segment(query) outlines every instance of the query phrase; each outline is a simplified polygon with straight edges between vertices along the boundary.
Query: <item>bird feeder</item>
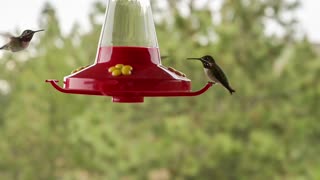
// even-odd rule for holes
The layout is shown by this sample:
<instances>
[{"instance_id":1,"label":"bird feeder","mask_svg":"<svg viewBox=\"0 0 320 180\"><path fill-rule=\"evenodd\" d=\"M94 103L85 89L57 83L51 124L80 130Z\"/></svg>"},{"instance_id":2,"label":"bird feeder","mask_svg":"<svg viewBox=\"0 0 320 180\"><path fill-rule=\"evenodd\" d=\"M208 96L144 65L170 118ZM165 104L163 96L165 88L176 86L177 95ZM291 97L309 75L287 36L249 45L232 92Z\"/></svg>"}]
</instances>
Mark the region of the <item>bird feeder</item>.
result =
<instances>
[{"instance_id":1,"label":"bird feeder","mask_svg":"<svg viewBox=\"0 0 320 180\"><path fill-rule=\"evenodd\" d=\"M95 62L93 65L87 67L64 78L64 88L60 87L57 80L46 80L55 88L59 91L64 93L90 95L111 96L113 102L130 103L144 102L144 97L161 97L184 96L196 96L202 94L212 86L210 82L200 90L195 92L191 92L191 82L184 74L177 71L172 68L168 68L162 65L151 8L149 0L108 0L105 19L100 38L99 46Z\"/></svg>"}]
</instances>

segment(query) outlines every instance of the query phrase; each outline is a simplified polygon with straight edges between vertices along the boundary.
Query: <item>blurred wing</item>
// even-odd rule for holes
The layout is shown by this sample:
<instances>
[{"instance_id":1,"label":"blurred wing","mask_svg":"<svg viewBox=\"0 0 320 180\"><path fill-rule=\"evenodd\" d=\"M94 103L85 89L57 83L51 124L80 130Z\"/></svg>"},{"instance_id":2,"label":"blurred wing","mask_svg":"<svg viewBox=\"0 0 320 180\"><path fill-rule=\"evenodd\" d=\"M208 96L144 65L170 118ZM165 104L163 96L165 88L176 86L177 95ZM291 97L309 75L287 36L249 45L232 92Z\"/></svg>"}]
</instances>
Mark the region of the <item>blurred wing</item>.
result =
<instances>
[{"instance_id":1,"label":"blurred wing","mask_svg":"<svg viewBox=\"0 0 320 180\"><path fill-rule=\"evenodd\" d=\"M10 39L15 37L9 33L0 33L0 36Z\"/></svg>"},{"instance_id":2,"label":"blurred wing","mask_svg":"<svg viewBox=\"0 0 320 180\"><path fill-rule=\"evenodd\" d=\"M167 59L169 57L167 56L161 56L161 59Z\"/></svg>"}]
</instances>

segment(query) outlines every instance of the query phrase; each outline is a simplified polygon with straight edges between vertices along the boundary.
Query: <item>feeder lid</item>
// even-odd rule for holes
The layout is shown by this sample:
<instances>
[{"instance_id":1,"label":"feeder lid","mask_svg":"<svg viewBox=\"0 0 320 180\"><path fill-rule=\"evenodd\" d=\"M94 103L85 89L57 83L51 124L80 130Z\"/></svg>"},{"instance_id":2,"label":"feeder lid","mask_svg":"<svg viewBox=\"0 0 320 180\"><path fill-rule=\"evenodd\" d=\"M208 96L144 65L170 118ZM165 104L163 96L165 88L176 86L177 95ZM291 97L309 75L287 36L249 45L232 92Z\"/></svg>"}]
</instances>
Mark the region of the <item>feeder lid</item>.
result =
<instances>
[{"instance_id":1,"label":"feeder lid","mask_svg":"<svg viewBox=\"0 0 320 180\"><path fill-rule=\"evenodd\" d=\"M104 25L105 25L102 35L102 38L100 44L101 47L110 46L129 46L154 47L158 47L158 45L154 23L153 19L152 12L149 0L109 0L107 7L107 12Z\"/></svg>"}]
</instances>

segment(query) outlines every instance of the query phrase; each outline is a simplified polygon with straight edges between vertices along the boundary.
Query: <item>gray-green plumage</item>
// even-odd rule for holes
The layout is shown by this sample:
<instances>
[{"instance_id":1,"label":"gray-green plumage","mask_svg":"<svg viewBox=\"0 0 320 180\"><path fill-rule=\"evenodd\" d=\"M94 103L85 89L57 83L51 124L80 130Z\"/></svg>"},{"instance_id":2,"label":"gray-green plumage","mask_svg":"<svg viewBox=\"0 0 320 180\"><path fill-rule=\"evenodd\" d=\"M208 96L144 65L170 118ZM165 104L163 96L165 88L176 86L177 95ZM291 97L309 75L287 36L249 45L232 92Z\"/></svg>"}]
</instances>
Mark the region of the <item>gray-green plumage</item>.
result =
<instances>
[{"instance_id":1,"label":"gray-green plumage","mask_svg":"<svg viewBox=\"0 0 320 180\"><path fill-rule=\"evenodd\" d=\"M6 50L14 52L17 52L26 49L29 45L30 41L32 40L33 36L36 32L45 31L43 30L34 31L30 30L25 30L20 36L16 37L6 34L4 35L6 36L11 40L6 44L1 47L0 46L0 50Z\"/></svg>"},{"instance_id":2,"label":"gray-green plumage","mask_svg":"<svg viewBox=\"0 0 320 180\"><path fill-rule=\"evenodd\" d=\"M15 52L21 51L22 50L28 47L29 43L30 42L24 42L20 40L16 37L11 37L10 40L10 42L1 47L0 48L1 49L10 51Z\"/></svg>"},{"instance_id":3,"label":"gray-green plumage","mask_svg":"<svg viewBox=\"0 0 320 180\"><path fill-rule=\"evenodd\" d=\"M204 67L205 72L209 79L224 86L230 93L231 94L235 92L236 91L232 88L231 87L227 78L222 69L216 63L212 56L207 55L200 58L189 58L187 59L199 60L201 61Z\"/></svg>"}]
</instances>

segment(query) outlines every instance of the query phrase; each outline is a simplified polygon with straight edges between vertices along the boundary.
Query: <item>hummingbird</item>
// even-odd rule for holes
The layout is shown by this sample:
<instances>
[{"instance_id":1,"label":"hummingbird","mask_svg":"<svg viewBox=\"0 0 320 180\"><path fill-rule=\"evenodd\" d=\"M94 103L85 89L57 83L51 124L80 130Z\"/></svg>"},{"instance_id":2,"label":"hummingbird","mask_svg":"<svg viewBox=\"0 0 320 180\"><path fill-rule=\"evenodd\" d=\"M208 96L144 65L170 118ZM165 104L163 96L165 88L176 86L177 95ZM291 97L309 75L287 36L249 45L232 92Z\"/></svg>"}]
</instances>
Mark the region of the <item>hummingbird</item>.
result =
<instances>
[{"instance_id":1,"label":"hummingbird","mask_svg":"<svg viewBox=\"0 0 320 180\"><path fill-rule=\"evenodd\" d=\"M228 80L222 69L221 69L215 61L213 57L209 55L207 55L200 58L186 58L189 60L200 60L202 63L204 67L204 70L209 79L213 81L215 83L219 83L227 89L230 93L231 94L235 92L236 92L230 85Z\"/></svg>"},{"instance_id":2,"label":"hummingbird","mask_svg":"<svg viewBox=\"0 0 320 180\"><path fill-rule=\"evenodd\" d=\"M29 44L32 39L34 34L41 31L45 31L42 29L40 30L35 31L31 30L27 30L23 31L23 32L20 36L16 37L9 34L2 34L2 35L7 37L11 40L9 42L1 47L0 46L0 50L7 50L13 52L17 52L26 49L29 45Z\"/></svg>"}]
</instances>

